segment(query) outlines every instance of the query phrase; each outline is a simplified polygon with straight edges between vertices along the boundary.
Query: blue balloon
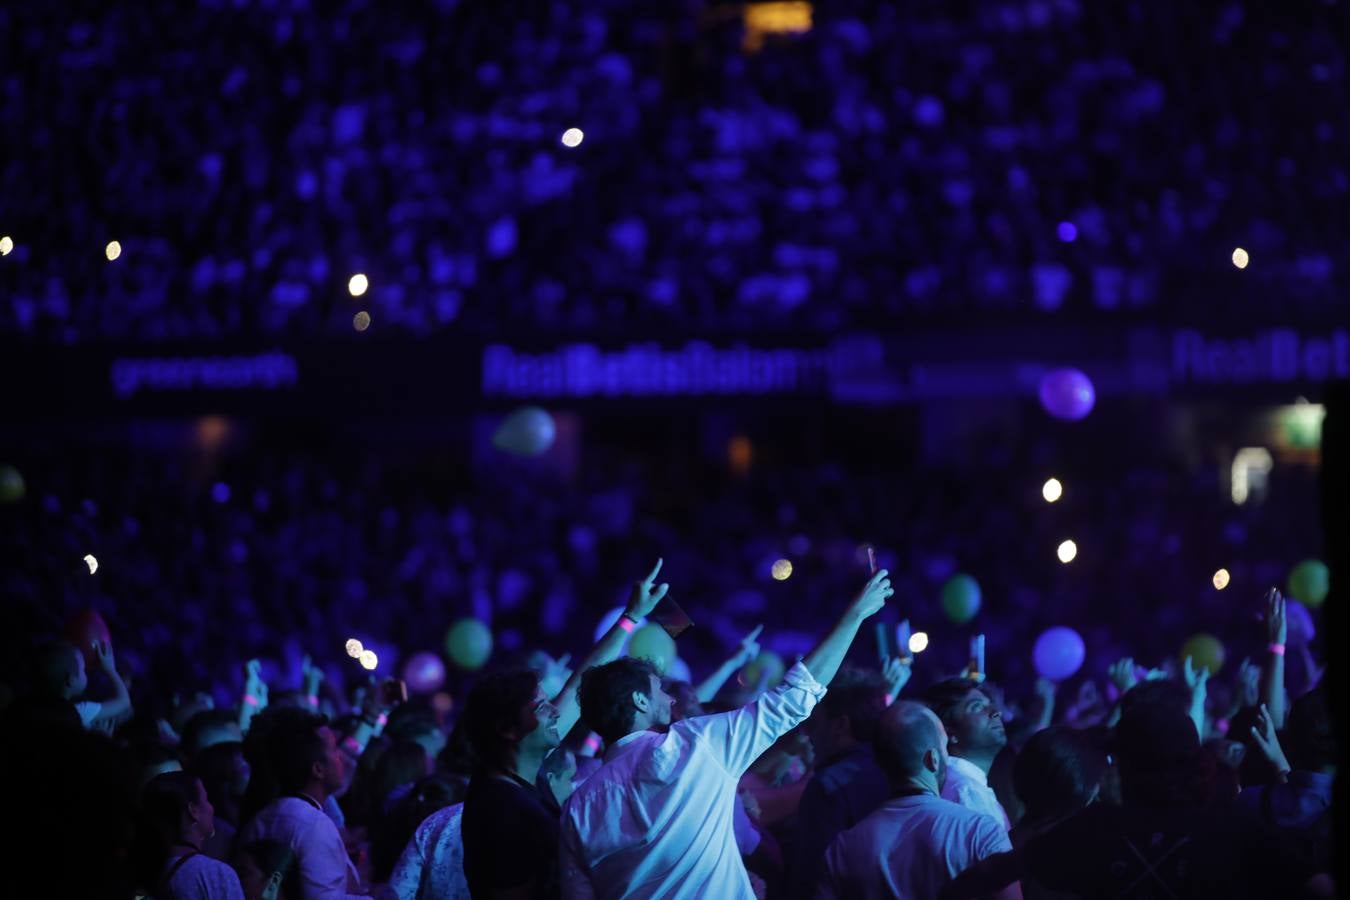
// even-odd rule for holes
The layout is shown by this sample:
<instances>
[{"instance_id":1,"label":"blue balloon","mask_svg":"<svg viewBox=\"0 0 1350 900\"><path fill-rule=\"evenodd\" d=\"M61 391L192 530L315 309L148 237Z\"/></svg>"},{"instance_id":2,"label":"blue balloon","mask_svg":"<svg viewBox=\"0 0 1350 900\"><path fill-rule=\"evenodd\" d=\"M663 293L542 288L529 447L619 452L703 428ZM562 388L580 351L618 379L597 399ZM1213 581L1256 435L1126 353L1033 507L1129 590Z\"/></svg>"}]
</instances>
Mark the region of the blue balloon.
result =
<instances>
[{"instance_id":1,"label":"blue balloon","mask_svg":"<svg viewBox=\"0 0 1350 900\"><path fill-rule=\"evenodd\" d=\"M1047 412L1055 418L1067 421L1079 421L1090 413L1095 403L1095 389L1087 375L1076 369L1067 368L1049 371L1042 378L1039 385L1040 402Z\"/></svg>"},{"instance_id":2,"label":"blue balloon","mask_svg":"<svg viewBox=\"0 0 1350 900\"><path fill-rule=\"evenodd\" d=\"M512 413L500 424L493 437L493 443L496 448L512 455L523 457L539 456L547 451L553 444L556 434L556 425L549 413L538 407L524 407Z\"/></svg>"},{"instance_id":3,"label":"blue balloon","mask_svg":"<svg viewBox=\"0 0 1350 900\"><path fill-rule=\"evenodd\" d=\"M1036 670L1041 676L1052 681L1062 681L1074 675L1081 667L1085 659L1086 650L1083 638L1072 628L1061 626L1049 629L1041 634L1034 645L1033 658Z\"/></svg>"}]
</instances>

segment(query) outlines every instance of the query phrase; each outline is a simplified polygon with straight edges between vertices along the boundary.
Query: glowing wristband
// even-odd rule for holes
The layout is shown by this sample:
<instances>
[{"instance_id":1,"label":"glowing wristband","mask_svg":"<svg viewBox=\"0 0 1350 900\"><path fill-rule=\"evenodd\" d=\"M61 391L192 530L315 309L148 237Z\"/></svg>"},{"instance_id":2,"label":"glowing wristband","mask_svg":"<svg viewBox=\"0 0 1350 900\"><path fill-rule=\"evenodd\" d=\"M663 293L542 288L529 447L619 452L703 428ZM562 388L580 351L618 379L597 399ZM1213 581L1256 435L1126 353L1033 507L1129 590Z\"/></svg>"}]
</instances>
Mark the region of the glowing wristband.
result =
<instances>
[{"instance_id":1,"label":"glowing wristband","mask_svg":"<svg viewBox=\"0 0 1350 900\"><path fill-rule=\"evenodd\" d=\"M885 705L890 706L894 701L894 696L888 692L885 696Z\"/></svg>"},{"instance_id":2,"label":"glowing wristband","mask_svg":"<svg viewBox=\"0 0 1350 900\"><path fill-rule=\"evenodd\" d=\"M378 716L376 721L377 727L382 728L387 724L388 720L388 716L384 713L380 713Z\"/></svg>"},{"instance_id":3,"label":"glowing wristband","mask_svg":"<svg viewBox=\"0 0 1350 900\"><path fill-rule=\"evenodd\" d=\"M601 745L601 738L596 734L593 733L588 736L584 743L585 748L594 753L598 751Z\"/></svg>"},{"instance_id":4,"label":"glowing wristband","mask_svg":"<svg viewBox=\"0 0 1350 900\"><path fill-rule=\"evenodd\" d=\"M309 706L317 709L319 705L319 699L317 695L311 694L305 698Z\"/></svg>"},{"instance_id":5,"label":"glowing wristband","mask_svg":"<svg viewBox=\"0 0 1350 900\"><path fill-rule=\"evenodd\" d=\"M631 634L638 623L626 614L622 614L617 621L617 626L627 633Z\"/></svg>"},{"instance_id":6,"label":"glowing wristband","mask_svg":"<svg viewBox=\"0 0 1350 900\"><path fill-rule=\"evenodd\" d=\"M1282 657L1285 656L1286 648L1284 644L1278 643L1273 643L1269 645L1269 652L1274 655Z\"/></svg>"},{"instance_id":7,"label":"glowing wristband","mask_svg":"<svg viewBox=\"0 0 1350 900\"><path fill-rule=\"evenodd\" d=\"M256 707L260 704L258 698L251 694L246 693L243 698L245 704L251 707Z\"/></svg>"}]
</instances>

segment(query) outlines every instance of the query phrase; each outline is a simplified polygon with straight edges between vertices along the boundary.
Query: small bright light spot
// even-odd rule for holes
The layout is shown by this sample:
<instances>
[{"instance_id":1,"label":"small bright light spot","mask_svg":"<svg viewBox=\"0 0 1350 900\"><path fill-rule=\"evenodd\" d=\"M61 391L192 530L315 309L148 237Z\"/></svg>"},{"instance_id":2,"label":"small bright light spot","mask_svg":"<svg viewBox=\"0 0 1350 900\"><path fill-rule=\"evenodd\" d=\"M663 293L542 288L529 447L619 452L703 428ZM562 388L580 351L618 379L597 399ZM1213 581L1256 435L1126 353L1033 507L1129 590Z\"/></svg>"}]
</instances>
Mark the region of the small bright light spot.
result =
<instances>
[{"instance_id":1,"label":"small bright light spot","mask_svg":"<svg viewBox=\"0 0 1350 900\"><path fill-rule=\"evenodd\" d=\"M774 579L780 581L785 581L790 577L793 571L792 563L786 559L779 559L773 563L771 570L771 574Z\"/></svg>"},{"instance_id":2,"label":"small bright light spot","mask_svg":"<svg viewBox=\"0 0 1350 900\"><path fill-rule=\"evenodd\" d=\"M374 670L378 664L378 657L372 650L363 650L358 657L359 662L362 667L367 670Z\"/></svg>"},{"instance_id":3,"label":"small bright light spot","mask_svg":"<svg viewBox=\"0 0 1350 900\"><path fill-rule=\"evenodd\" d=\"M1239 247L1234 249L1232 256L1232 262L1234 266L1240 269L1245 269L1249 262L1249 253L1244 249Z\"/></svg>"},{"instance_id":4,"label":"small bright light spot","mask_svg":"<svg viewBox=\"0 0 1350 900\"><path fill-rule=\"evenodd\" d=\"M93 554L88 554L83 557L83 560L87 566L91 575L97 572L99 565L98 561Z\"/></svg>"},{"instance_id":5,"label":"small bright light spot","mask_svg":"<svg viewBox=\"0 0 1350 900\"><path fill-rule=\"evenodd\" d=\"M561 142L565 147L574 148L580 145L584 139L584 134L580 129L573 127L566 130L561 137Z\"/></svg>"},{"instance_id":6,"label":"small bright light spot","mask_svg":"<svg viewBox=\"0 0 1350 900\"><path fill-rule=\"evenodd\" d=\"M1057 554L1060 561L1065 564L1069 563L1075 559L1077 554L1077 548L1075 542L1071 540L1066 540L1059 545L1057 550Z\"/></svg>"},{"instance_id":7,"label":"small bright light spot","mask_svg":"<svg viewBox=\"0 0 1350 900\"><path fill-rule=\"evenodd\" d=\"M1235 454L1231 467L1230 485L1232 501L1236 504L1244 504L1254 491L1259 493L1265 490L1269 474L1273 467L1273 458L1269 451L1262 447L1243 447Z\"/></svg>"},{"instance_id":8,"label":"small bright light spot","mask_svg":"<svg viewBox=\"0 0 1350 900\"><path fill-rule=\"evenodd\" d=\"M1215 572L1212 579L1214 587L1219 590L1226 588L1230 582L1230 573L1225 569L1221 568Z\"/></svg>"},{"instance_id":9,"label":"small bright light spot","mask_svg":"<svg viewBox=\"0 0 1350 900\"><path fill-rule=\"evenodd\" d=\"M910 637L908 646L911 653L920 653L927 649L929 642L928 635L924 632L920 631L913 633Z\"/></svg>"},{"instance_id":10,"label":"small bright light spot","mask_svg":"<svg viewBox=\"0 0 1350 900\"><path fill-rule=\"evenodd\" d=\"M105 252L106 258L110 261L114 261L120 257L122 250L120 242L113 240L106 245Z\"/></svg>"},{"instance_id":11,"label":"small bright light spot","mask_svg":"<svg viewBox=\"0 0 1350 900\"><path fill-rule=\"evenodd\" d=\"M359 640L354 638L348 640L345 645L346 652L351 658L359 658L364 651L363 643Z\"/></svg>"},{"instance_id":12,"label":"small bright light spot","mask_svg":"<svg viewBox=\"0 0 1350 900\"><path fill-rule=\"evenodd\" d=\"M1065 243L1071 243L1075 241L1078 235L1078 231L1076 227L1072 222L1065 221L1060 223L1057 228L1057 234L1060 240Z\"/></svg>"},{"instance_id":13,"label":"small bright light spot","mask_svg":"<svg viewBox=\"0 0 1350 900\"><path fill-rule=\"evenodd\" d=\"M439 692L433 695L431 703L433 709L441 715L445 715L453 708L454 702L450 694L443 692Z\"/></svg>"},{"instance_id":14,"label":"small bright light spot","mask_svg":"<svg viewBox=\"0 0 1350 900\"><path fill-rule=\"evenodd\" d=\"M364 295L368 288L369 284L367 276L362 273L356 273L350 277L348 284L348 289L351 296L356 297Z\"/></svg>"},{"instance_id":15,"label":"small bright light spot","mask_svg":"<svg viewBox=\"0 0 1350 900\"><path fill-rule=\"evenodd\" d=\"M12 238L7 235L0 236L0 256L7 256L12 252L14 245Z\"/></svg>"},{"instance_id":16,"label":"small bright light spot","mask_svg":"<svg viewBox=\"0 0 1350 900\"><path fill-rule=\"evenodd\" d=\"M353 321L353 327L358 332L363 332L369 328L371 323L371 317L367 311L362 310L355 314Z\"/></svg>"},{"instance_id":17,"label":"small bright light spot","mask_svg":"<svg viewBox=\"0 0 1350 900\"><path fill-rule=\"evenodd\" d=\"M1061 483L1058 479L1052 477L1045 482L1042 489L1042 493L1043 497L1046 502L1053 503L1061 498L1063 491L1063 487Z\"/></svg>"}]
</instances>

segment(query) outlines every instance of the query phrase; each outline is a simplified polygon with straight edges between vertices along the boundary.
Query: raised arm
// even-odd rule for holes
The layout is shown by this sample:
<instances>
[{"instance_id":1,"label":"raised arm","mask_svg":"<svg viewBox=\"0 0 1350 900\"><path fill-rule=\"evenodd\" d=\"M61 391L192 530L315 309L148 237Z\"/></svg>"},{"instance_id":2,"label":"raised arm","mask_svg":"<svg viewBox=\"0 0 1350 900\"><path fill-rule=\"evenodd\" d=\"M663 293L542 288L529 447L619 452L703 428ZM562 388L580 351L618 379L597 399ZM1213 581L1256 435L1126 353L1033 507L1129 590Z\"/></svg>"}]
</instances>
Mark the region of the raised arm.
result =
<instances>
[{"instance_id":1,"label":"raised arm","mask_svg":"<svg viewBox=\"0 0 1350 900\"><path fill-rule=\"evenodd\" d=\"M736 653L726 661L706 679L695 688L695 693L699 701L706 704L714 699L718 692L734 673L759 656L760 648L757 640L763 629L762 623L742 640Z\"/></svg>"},{"instance_id":2,"label":"raised arm","mask_svg":"<svg viewBox=\"0 0 1350 900\"><path fill-rule=\"evenodd\" d=\"M100 702L100 709L91 727L119 723L132 715L131 699L125 683L116 669L113 651L110 643L105 641L94 641L93 646L94 655L100 667L107 675L112 683L115 692L113 698Z\"/></svg>"},{"instance_id":3,"label":"raised arm","mask_svg":"<svg viewBox=\"0 0 1350 900\"><path fill-rule=\"evenodd\" d=\"M253 718L268 705L268 686L262 678L260 660L252 659L245 664L246 676L243 695L240 706L239 723L241 733L247 734Z\"/></svg>"},{"instance_id":4,"label":"raised arm","mask_svg":"<svg viewBox=\"0 0 1350 900\"><path fill-rule=\"evenodd\" d=\"M1260 699L1269 712L1276 729L1283 729L1285 721L1285 647L1287 636L1286 600L1278 589L1272 587L1266 596L1267 603L1266 618L1269 644L1265 664L1262 668Z\"/></svg>"},{"instance_id":5,"label":"raised arm","mask_svg":"<svg viewBox=\"0 0 1350 900\"><path fill-rule=\"evenodd\" d=\"M835 626L812 652L801 661L818 683L827 686L833 679L865 620L883 608L886 600L894 594L887 570L883 569L874 574L851 604L847 608Z\"/></svg>"},{"instance_id":6,"label":"raised arm","mask_svg":"<svg viewBox=\"0 0 1350 900\"><path fill-rule=\"evenodd\" d=\"M635 583L624 611L613 627L603 636L588 656L581 662L553 701L559 716L557 727L560 734L567 734L580 719L580 709L577 697L582 675L589 669L610 662L619 657L625 640L632 631L636 622L648 616L668 591L670 585L663 583L658 585L654 583L661 569L664 560L658 559L656 565L646 578Z\"/></svg>"}]
</instances>

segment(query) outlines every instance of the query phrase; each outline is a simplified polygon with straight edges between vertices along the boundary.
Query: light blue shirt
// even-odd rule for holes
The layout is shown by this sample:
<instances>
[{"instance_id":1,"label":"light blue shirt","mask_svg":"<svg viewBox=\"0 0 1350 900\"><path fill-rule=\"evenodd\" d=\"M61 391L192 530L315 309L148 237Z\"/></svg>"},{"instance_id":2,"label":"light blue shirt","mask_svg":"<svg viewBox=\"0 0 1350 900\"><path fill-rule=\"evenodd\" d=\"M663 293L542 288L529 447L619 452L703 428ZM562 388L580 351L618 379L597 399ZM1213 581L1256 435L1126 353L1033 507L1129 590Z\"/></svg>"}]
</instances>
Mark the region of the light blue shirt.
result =
<instances>
[{"instance_id":1,"label":"light blue shirt","mask_svg":"<svg viewBox=\"0 0 1350 900\"><path fill-rule=\"evenodd\" d=\"M605 764L575 791L564 806L561 841L563 896L567 898L633 898L751 900L754 895L734 837L736 791L741 774L780 737L807 718L825 690L800 662L789 671L781 685L740 710L682 720L663 733L644 731L625 736L606 751Z\"/></svg>"}]
</instances>

